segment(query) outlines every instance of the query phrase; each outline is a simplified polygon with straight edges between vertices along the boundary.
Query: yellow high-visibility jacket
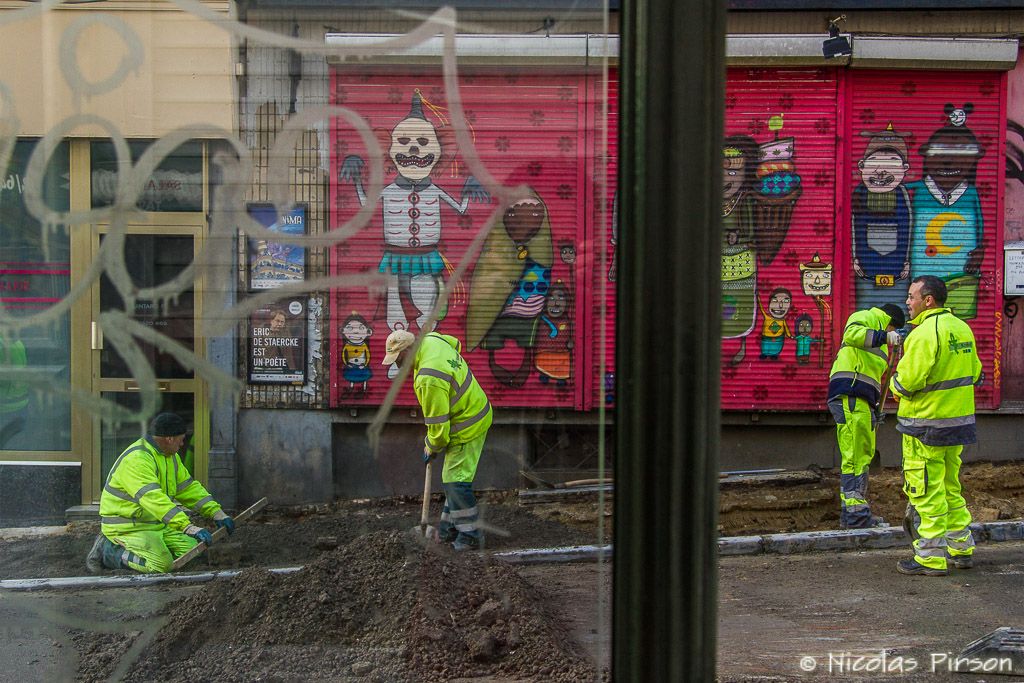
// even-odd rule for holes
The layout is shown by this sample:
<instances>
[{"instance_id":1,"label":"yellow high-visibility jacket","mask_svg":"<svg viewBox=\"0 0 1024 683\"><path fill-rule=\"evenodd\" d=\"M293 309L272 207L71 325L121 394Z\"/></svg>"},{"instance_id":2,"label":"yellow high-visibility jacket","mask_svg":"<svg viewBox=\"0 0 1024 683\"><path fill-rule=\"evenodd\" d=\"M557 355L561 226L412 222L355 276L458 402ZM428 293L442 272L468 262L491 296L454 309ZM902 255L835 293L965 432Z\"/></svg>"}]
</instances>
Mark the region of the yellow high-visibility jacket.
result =
<instances>
[{"instance_id":1,"label":"yellow high-visibility jacket","mask_svg":"<svg viewBox=\"0 0 1024 683\"><path fill-rule=\"evenodd\" d=\"M455 337L431 332L423 338L414 361L414 391L423 412L427 432L425 444L433 453L442 453L448 446L471 441L486 433L492 421L492 410L486 395L461 355L461 344Z\"/></svg>"},{"instance_id":2,"label":"yellow high-visibility jacket","mask_svg":"<svg viewBox=\"0 0 1024 683\"><path fill-rule=\"evenodd\" d=\"M910 322L915 326L904 342L904 354L890 380L891 392L899 398L897 430L917 438L926 445L943 446L976 443L974 386L980 383L983 375L973 333L968 325L957 317L947 308L927 309Z\"/></svg>"},{"instance_id":3,"label":"yellow high-visibility jacket","mask_svg":"<svg viewBox=\"0 0 1024 683\"><path fill-rule=\"evenodd\" d=\"M892 318L879 307L854 312L848 319L843 334L842 343L831 368L828 395L829 400L839 395L862 397L872 405L878 402L881 390L881 380L888 364L888 348L886 342L886 329Z\"/></svg>"},{"instance_id":4,"label":"yellow high-visibility jacket","mask_svg":"<svg viewBox=\"0 0 1024 683\"><path fill-rule=\"evenodd\" d=\"M165 456L145 437L131 444L119 457L112 467L102 491L100 502L101 532L109 538L138 530L160 530L167 526L183 532L191 522L179 503L211 519L221 510L221 506L204 487L187 472L177 454Z\"/></svg>"}]
</instances>

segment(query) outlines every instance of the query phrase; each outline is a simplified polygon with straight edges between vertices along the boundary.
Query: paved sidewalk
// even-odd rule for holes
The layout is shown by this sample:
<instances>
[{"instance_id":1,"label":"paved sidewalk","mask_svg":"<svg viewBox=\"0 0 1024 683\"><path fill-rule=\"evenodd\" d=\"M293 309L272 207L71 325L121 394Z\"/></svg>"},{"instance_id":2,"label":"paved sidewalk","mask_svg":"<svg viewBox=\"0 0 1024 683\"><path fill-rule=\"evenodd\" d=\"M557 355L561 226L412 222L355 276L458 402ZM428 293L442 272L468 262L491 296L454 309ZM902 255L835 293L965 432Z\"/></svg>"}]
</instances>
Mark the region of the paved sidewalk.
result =
<instances>
[{"instance_id":1,"label":"paved sidewalk","mask_svg":"<svg viewBox=\"0 0 1024 683\"><path fill-rule=\"evenodd\" d=\"M1024 681L1024 670L1011 675L967 675L948 672L948 659L959 654L966 645L1001 626L1024 628L1024 542L979 545L974 570L951 570L947 577L910 577L896 573L896 560L910 556L910 549L727 557L720 559L718 668L722 681L789 680L871 681L884 680L933 681Z\"/></svg>"}]
</instances>

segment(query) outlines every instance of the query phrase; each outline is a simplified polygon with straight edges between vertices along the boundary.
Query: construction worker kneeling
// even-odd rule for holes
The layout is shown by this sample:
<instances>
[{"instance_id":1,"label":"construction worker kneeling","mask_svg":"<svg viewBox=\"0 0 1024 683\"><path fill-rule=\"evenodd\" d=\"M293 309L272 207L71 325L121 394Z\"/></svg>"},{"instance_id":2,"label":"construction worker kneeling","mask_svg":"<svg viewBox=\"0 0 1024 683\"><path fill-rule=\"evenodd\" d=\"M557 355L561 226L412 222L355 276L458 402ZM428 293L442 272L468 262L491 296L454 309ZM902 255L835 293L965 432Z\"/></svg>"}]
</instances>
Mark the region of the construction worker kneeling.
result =
<instances>
[{"instance_id":1,"label":"construction worker kneeling","mask_svg":"<svg viewBox=\"0 0 1024 683\"><path fill-rule=\"evenodd\" d=\"M87 568L92 573L99 573L104 569L129 569L146 573L163 573L170 570L174 559L184 554L201 542L210 545L213 541L210 531L192 524L184 509L178 503L210 519L231 534L234 529L234 522L201 484L186 470L177 454L185 438L186 424L179 415L162 412L153 419L148 435L131 444L114 463L104 485L100 501L101 532L97 537L86 559Z\"/></svg>"}]
</instances>

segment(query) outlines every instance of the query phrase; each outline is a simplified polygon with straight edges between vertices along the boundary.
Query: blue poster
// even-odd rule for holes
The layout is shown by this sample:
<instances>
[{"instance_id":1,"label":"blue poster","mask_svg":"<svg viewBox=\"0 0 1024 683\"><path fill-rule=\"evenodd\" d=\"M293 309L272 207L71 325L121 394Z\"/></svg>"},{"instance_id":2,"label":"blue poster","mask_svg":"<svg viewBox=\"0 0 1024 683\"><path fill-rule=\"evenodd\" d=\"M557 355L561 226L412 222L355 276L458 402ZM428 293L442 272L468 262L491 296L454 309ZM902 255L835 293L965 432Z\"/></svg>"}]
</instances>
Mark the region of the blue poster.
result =
<instances>
[{"instance_id":1,"label":"blue poster","mask_svg":"<svg viewBox=\"0 0 1024 683\"><path fill-rule=\"evenodd\" d=\"M305 280L306 250L287 241L286 235L304 236L306 232L306 206L300 205L279 216L276 209L272 204L248 204L247 211L251 217L269 230L282 234L282 241L275 241L249 238L248 243L249 265L249 287L251 291L277 288L289 283Z\"/></svg>"}]
</instances>

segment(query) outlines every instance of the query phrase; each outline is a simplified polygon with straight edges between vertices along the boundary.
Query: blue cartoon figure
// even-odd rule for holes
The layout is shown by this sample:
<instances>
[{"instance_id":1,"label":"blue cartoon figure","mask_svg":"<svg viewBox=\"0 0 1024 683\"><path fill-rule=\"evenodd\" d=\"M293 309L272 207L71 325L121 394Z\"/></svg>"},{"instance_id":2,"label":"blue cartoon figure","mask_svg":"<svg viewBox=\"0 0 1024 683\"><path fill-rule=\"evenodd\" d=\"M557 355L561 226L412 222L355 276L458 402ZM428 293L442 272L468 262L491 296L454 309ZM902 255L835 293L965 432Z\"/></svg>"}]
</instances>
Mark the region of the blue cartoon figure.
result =
<instances>
[{"instance_id":1,"label":"blue cartoon figure","mask_svg":"<svg viewBox=\"0 0 1024 683\"><path fill-rule=\"evenodd\" d=\"M813 320L809 314L800 314L795 321L796 332L794 339L796 346L796 352L795 352L797 363L803 365L810 363L811 344L821 343L822 340L812 336L813 326Z\"/></svg>"},{"instance_id":2,"label":"blue cartoon figure","mask_svg":"<svg viewBox=\"0 0 1024 683\"><path fill-rule=\"evenodd\" d=\"M986 150L965 123L974 106L968 102L963 108L955 108L951 103L945 106L948 123L934 132L918 151L923 157L922 179L907 185L913 192L913 229L911 238L910 277L933 275L943 280L948 290L947 304L960 319L977 318L978 287L985 250L981 205L975 182L978 161L984 156Z\"/></svg>"}]
</instances>

